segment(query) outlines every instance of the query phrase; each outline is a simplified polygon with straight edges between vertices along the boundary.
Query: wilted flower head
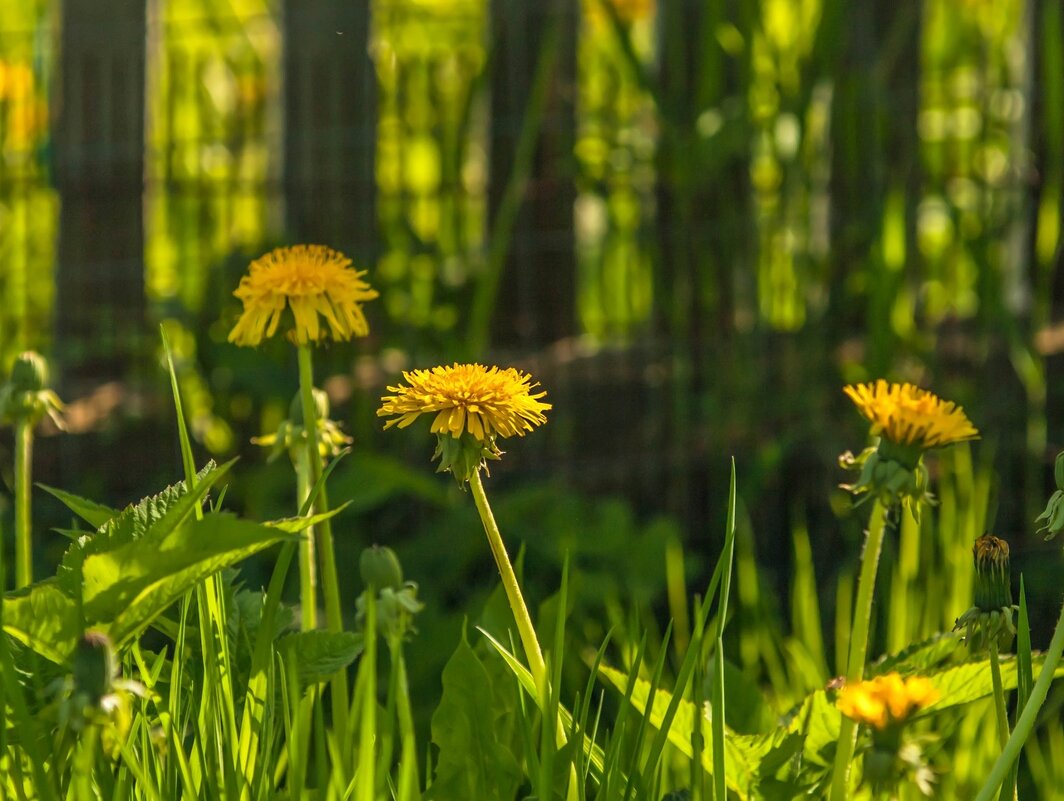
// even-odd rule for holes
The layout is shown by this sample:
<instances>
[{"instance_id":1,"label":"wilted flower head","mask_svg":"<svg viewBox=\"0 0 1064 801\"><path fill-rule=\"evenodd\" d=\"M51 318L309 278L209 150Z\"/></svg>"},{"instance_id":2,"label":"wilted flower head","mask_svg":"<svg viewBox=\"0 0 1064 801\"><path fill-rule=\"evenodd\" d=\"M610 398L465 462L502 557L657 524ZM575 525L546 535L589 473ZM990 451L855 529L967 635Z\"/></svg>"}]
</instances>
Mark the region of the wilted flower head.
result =
<instances>
[{"instance_id":1,"label":"wilted flower head","mask_svg":"<svg viewBox=\"0 0 1064 801\"><path fill-rule=\"evenodd\" d=\"M512 368L485 367L479 364L455 364L449 367L440 366L427 370L404 372L405 385L389 386L388 390L394 394L382 397L382 405L377 412L380 417L393 417L384 426L406 428L423 414L434 414L430 430L438 435L437 457L441 459L440 470L451 470L460 482L465 481L485 460L498 458L497 437L523 436L546 421L545 412L552 407L541 400L547 393L534 391L539 385L527 374Z\"/></svg>"},{"instance_id":2,"label":"wilted flower head","mask_svg":"<svg viewBox=\"0 0 1064 801\"><path fill-rule=\"evenodd\" d=\"M355 336L366 336L369 329L361 305L379 295L362 277L366 274L350 268L351 260L340 253L322 245L298 245L274 249L253 262L234 293L243 303L243 312L227 339L241 346L256 346L277 332L286 308L291 309L292 323L286 334L296 344L316 343L331 335L333 339L346 341Z\"/></svg>"},{"instance_id":3,"label":"wilted flower head","mask_svg":"<svg viewBox=\"0 0 1064 801\"><path fill-rule=\"evenodd\" d=\"M923 677L902 678L898 673L890 673L868 680L845 685L839 692L835 705L841 713L857 722L879 730L903 724L911 715L935 702L939 696L938 691L929 680Z\"/></svg>"},{"instance_id":4,"label":"wilted flower head","mask_svg":"<svg viewBox=\"0 0 1064 801\"><path fill-rule=\"evenodd\" d=\"M957 620L953 630L965 629L965 639L972 653L978 653L986 649L994 641L1000 650L1008 647L1016 633L1013 617L1018 608L1012 602L1009 551L1008 542L988 534L978 538L973 547L975 574L974 605Z\"/></svg>"}]
</instances>

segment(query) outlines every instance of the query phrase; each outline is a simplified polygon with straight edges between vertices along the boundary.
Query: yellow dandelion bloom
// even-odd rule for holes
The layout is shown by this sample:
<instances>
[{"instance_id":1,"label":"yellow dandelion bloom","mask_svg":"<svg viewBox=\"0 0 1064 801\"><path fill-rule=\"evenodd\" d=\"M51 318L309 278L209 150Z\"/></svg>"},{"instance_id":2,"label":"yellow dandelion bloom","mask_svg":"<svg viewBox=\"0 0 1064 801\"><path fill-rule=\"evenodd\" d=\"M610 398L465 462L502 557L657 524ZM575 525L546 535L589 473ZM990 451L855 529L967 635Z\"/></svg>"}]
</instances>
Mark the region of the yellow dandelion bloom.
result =
<instances>
[{"instance_id":1,"label":"yellow dandelion bloom","mask_svg":"<svg viewBox=\"0 0 1064 801\"><path fill-rule=\"evenodd\" d=\"M916 712L934 703L939 697L939 693L930 681L923 677L902 678L898 673L891 673L868 680L847 685L841 689L835 704L842 714L860 723L880 730L903 722Z\"/></svg>"},{"instance_id":2,"label":"yellow dandelion bloom","mask_svg":"<svg viewBox=\"0 0 1064 801\"><path fill-rule=\"evenodd\" d=\"M894 384L881 379L873 383L846 386L843 390L854 402L863 416L872 422L872 433L903 446L916 446L922 449L937 447L978 438L979 434L962 409L953 402L945 401L930 392L909 384Z\"/></svg>"},{"instance_id":3,"label":"yellow dandelion bloom","mask_svg":"<svg viewBox=\"0 0 1064 801\"><path fill-rule=\"evenodd\" d=\"M337 341L368 335L368 326L361 304L380 295L362 277L366 274L350 268L351 260L340 253L322 245L298 245L275 249L252 262L234 295L243 302L243 312L227 339L241 346L256 346L277 332L286 308L291 309L294 326L288 331L289 339L300 345L317 342L329 335ZM326 321L327 327L319 321L319 315Z\"/></svg>"},{"instance_id":4,"label":"yellow dandelion bloom","mask_svg":"<svg viewBox=\"0 0 1064 801\"><path fill-rule=\"evenodd\" d=\"M466 431L480 442L488 442L496 436L521 436L547 421L544 412L552 406L541 401L546 392L532 392L539 384L529 375L512 368L485 367L479 364L456 364L402 373L407 385L389 386L388 391L395 394L382 397L382 405L376 414L382 417L394 416L384 427L407 427L423 414L436 413L431 428L432 433L449 435L458 440Z\"/></svg>"}]
</instances>

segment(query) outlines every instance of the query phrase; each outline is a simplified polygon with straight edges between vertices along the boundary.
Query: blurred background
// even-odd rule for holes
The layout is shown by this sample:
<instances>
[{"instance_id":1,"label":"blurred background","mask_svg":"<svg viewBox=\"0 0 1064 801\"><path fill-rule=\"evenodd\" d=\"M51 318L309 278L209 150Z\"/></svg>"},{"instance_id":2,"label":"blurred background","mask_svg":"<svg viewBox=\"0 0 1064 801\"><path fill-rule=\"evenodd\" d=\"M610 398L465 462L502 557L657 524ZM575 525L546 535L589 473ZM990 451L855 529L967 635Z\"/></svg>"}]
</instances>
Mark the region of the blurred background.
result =
<instances>
[{"instance_id":1,"label":"blurred background","mask_svg":"<svg viewBox=\"0 0 1064 801\"><path fill-rule=\"evenodd\" d=\"M465 608L485 596L494 579L469 498L431 468L432 441L422 427L383 435L373 412L401 369L467 359L515 365L534 373L555 405L549 425L510 446L489 487L514 549L523 542L535 599L555 590L564 552L574 558L581 596L600 611L584 621L589 640L639 602L665 616L665 562L683 549L690 592L703 588L721 538L730 456L737 458L745 558L759 567L738 577L743 604L789 607L798 531L810 545L828 631L834 618L835 578L856 563L865 510L849 510L836 461L841 450L864 448L867 426L840 391L844 383L885 377L916 382L962 404L985 437L931 464L943 482L967 475L987 507L969 523L1009 538L1035 604L1035 646L1044 646L1059 591L1060 543L1044 544L1031 525L1047 498L1053 456L1064 444L1064 288L1060 280L1064 176L1064 7L1056 0L543 0L0 0L0 377L20 350L35 347L51 358L70 430L39 437L35 478L119 507L180 478L181 469L168 386L160 361L160 324L168 330L201 458L243 456L225 503L256 518L290 514L295 504L289 466L249 440L278 428L296 388L295 351L281 340L252 351L225 342L240 306L231 295L251 259L279 244L319 242L346 252L382 295L368 307L370 338L318 349L317 373L355 449L337 471L331 497L355 501L336 525L353 608L358 550L374 541L393 545L431 605L422 618L422 672L436 670L455 642ZM38 578L49 574L66 541L46 528L70 524L59 504L37 495ZM0 432L0 526L10 532L11 431ZM249 566L243 580L259 587L266 566Z\"/></svg>"}]
</instances>

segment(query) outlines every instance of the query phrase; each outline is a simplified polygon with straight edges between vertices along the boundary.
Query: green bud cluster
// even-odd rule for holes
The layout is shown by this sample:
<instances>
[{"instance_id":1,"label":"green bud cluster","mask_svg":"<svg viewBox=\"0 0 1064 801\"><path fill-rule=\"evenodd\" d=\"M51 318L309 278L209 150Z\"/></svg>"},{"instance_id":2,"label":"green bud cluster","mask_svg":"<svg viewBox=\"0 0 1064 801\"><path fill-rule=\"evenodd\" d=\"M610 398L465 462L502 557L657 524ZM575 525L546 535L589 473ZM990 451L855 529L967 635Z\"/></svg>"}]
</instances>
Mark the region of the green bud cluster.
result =
<instances>
[{"instance_id":1,"label":"green bud cluster","mask_svg":"<svg viewBox=\"0 0 1064 801\"><path fill-rule=\"evenodd\" d=\"M843 469L858 472L858 478L853 484L842 484L842 488L858 496L864 496L860 502L872 498L878 498L888 506L899 502L906 506L918 521L921 503L933 503L933 497L928 490L929 478L927 469L923 462L921 449L911 446L901 446L882 437L877 445L869 447L856 456L848 451L840 456L839 463Z\"/></svg>"},{"instance_id":2,"label":"green bud cluster","mask_svg":"<svg viewBox=\"0 0 1064 801\"><path fill-rule=\"evenodd\" d=\"M274 434L252 439L252 443L272 448L267 461L272 461L287 451L295 463L298 456L298 449L305 448L306 436L304 425L301 394L297 392L290 404L288 418L282 421ZM343 448L351 442L351 438L344 434L337 423L329 418L330 406L327 393L315 387L313 393L316 409L319 438L319 450L323 458L337 456Z\"/></svg>"},{"instance_id":3,"label":"green bud cluster","mask_svg":"<svg viewBox=\"0 0 1064 801\"><path fill-rule=\"evenodd\" d=\"M1054 473L1056 488L1043 513L1034 521L1041 524L1038 530L1045 534L1046 539L1051 539L1064 529L1064 451L1056 457Z\"/></svg>"},{"instance_id":4,"label":"green bud cluster","mask_svg":"<svg viewBox=\"0 0 1064 801\"><path fill-rule=\"evenodd\" d=\"M497 448L494 436L482 442L467 431L457 438L445 433L437 434L437 447L432 458L440 460L437 472L451 472L460 487L464 488L475 471L486 466L487 460L499 460L503 452Z\"/></svg>"},{"instance_id":5,"label":"green bud cluster","mask_svg":"<svg viewBox=\"0 0 1064 801\"><path fill-rule=\"evenodd\" d=\"M368 593L374 593L378 629L391 641L399 642L409 633L414 632L413 617L425 607L417 598L418 585L413 582L404 582L401 565L395 552L386 546L373 545L362 552L359 562L361 577L368 587L357 602L357 620L361 626L365 617Z\"/></svg>"},{"instance_id":6,"label":"green bud cluster","mask_svg":"<svg viewBox=\"0 0 1064 801\"><path fill-rule=\"evenodd\" d=\"M62 408L62 404L58 397L48 386L48 364L37 352L27 351L19 355L13 365L8 382L0 390L0 422L18 423L25 422L34 427L45 415L50 417L61 428L61 421L58 415Z\"/></svg>"}]
</instances>

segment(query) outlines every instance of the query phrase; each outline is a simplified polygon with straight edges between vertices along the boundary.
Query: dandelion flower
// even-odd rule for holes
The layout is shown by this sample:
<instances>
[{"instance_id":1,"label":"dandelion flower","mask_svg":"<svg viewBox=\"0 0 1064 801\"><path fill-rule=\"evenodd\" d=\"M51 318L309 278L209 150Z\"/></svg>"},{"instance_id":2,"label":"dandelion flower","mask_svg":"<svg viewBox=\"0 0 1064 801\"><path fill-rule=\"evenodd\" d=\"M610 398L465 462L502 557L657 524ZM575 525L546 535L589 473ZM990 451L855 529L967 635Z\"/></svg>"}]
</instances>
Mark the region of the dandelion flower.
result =
<instances>
[{"instance_id":1,"label":"dandelion flower","mask_svg":"<svg viewBox=\"0 0 1064 801\"><path fill-rule=\"evenodd\" d=\"M416 370L402 374L408 385L389 386L388 391L396 394L382 397L382 405L377 414L382 417L394 416L384 427L407 427L423 414L435 414L431 427L431 432L459 439L465 431L481 443L487 443L497 435L502 437L521 436L547 421L544 412L552 406L541 401L546 392L532 392L538 386L529 375L512 368L485 367L479 364L455 364L449 367L440 366L427 370Z\"/></svg>"},{"instance_id":2,"label":"dandelion flower","mask_svg":"<svg viewBox=\"0 0 1064 801\"><path fill-rule=\"evenodd\" d=\"M872 433L901 446L915 446L922 450L978 438L979 434L962 409L953 402L945 401L930 392L909 384L894 384L881 379L873 383L846 386L843 391L853 400L861 413L872 423Z\"/></svg>"},{"instance_id":3,"label":"dandelion flower","mask_svg":"<svg viewBox=\"0 0 1064 801\"><path fill-rule=\"evenodd\" d=\"M434 457L440 460L439 472L450 471L462 487L489 460L499 459L501 455L496 443L496 437L522 436L547 421L544 413L552 407L541 400L547 393L534 391L539 385L527 374L512 368L486 367L478 363L403 372L407 385L389 386L388 390L394 394L383 397L378 416L392 418L384 426L406 428L423 414L434 414L430 430L437 435L437 447Z\"/></svg>"},{"instance_id":4,"label":"dandelion flower","mask_svg":"<svg viewBox=\"0 0 1064 801\"><path fill-rule=\"evenodd\" d=\"M839 693L836 704L841 713L859 723L880 730L903 723L914 713L934 703L939 697L938 691L929 680L923 677L902 678L898 673L891 673L868 680L846 685Z\"/></svg>"},{"instance_id":5,"label":"dandelion flower","mask_svg":"<svg viewBox=\"0 0 1064 801\"><path fill-rule=\"evenodd\" d=\"M363 278L366 273L350 268L351 260L340 253L322 245L298 245L291 247L277 248L252 262L234 295L243 302L243 312L227 339L241 346L256 346L277 332L286 308L291 308L293 326L286 332L292 341L300 345L318 342L328 336L343 341L368 334L368 326L361 305L379 295Z\"/></svg>"}]
</instances>

